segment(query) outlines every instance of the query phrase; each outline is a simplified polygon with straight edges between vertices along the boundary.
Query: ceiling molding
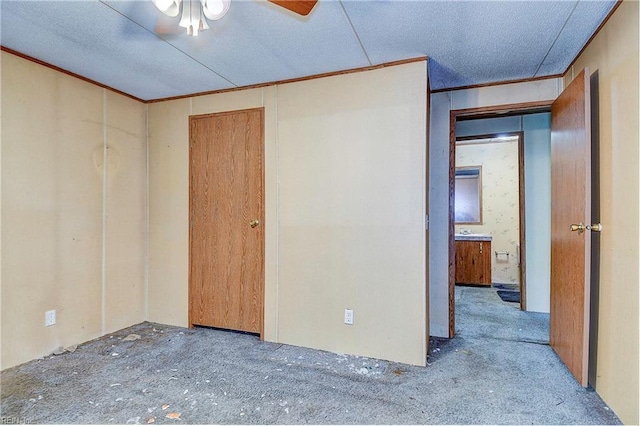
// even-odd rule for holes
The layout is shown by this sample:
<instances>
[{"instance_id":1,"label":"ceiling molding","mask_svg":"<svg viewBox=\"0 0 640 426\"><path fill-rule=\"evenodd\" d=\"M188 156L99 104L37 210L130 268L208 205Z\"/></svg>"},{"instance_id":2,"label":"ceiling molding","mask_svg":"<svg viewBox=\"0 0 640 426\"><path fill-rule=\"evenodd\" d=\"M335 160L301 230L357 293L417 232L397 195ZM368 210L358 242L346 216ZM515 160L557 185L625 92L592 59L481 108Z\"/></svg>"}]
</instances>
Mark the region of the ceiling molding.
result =
<instances>
[{"instance_id":1,"label":"ceiling molding","mask_svg":"<svg viewBox=\"0 0 640 426\"><path fill-rule=\"evenodd\" d=\"M509 84L524 83L544 80L551 79L561 78L565 75L564 74L556 74L548 76L530 77L532 78L520 79L508 80L492 82L470 85L447 88L435 89L430 93L436 93L454 91L471 89L494 86Z\"/></svg>"},{"instance_id":2,"label":"ceiling molding","mask_svg":"<svg viewBox=\"0 0 640 426\"><path fill-rule=\"evenodd\" d=\"M364 67L313 75L297 78L232 88L182 95L173 97L145 100L136 97L85 77L11 49L4 46L0 45L0 50L59 72L113 92L145 104L162 102L187 98L216 94L245 90L292 83L334 76L361 72L374 70L406 64L420 62L429 60L426 56L407 59Z\"/></svg>"},{"instance_id":3,"label":"ceiling molding","mask_svg":"<svg viewBox=\"0 0 640 426\"><path fill-rule=\"evenodd\" d=\"M325 73L290 79L232 88L217 90L196 93L164 98L155 99L144 101L146 103L155 103L182 99L231 92L287 84L335 76L362 72L380 69L389 67L418 62L427 61L429 57L423 56L375 65Z\"/></svg>"},{"instance_id":4,"label":"ceiling molding","mask_svg":"<svg viewBox=\"0 0 640 426\"><path fill-rule=\"evenodd\" d=\"M111 91L139 102L145 103L145 100L101 83L83 76L51 64L1 45L0 46L0 51L8 53L26 60L40 65L86 82Z\"/></svg>"}]
</instances>

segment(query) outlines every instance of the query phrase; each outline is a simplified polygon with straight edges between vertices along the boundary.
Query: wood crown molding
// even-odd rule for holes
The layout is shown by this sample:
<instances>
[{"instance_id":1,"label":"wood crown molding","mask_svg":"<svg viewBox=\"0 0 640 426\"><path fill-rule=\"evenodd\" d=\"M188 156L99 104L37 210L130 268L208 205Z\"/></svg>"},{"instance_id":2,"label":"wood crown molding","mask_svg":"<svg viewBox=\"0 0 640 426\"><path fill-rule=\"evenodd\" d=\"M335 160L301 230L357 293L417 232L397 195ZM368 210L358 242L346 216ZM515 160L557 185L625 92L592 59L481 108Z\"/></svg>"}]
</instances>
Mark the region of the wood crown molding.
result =
<instances>
[{"instance_id":1,"label":"wood crown molding","mask_svg":"<svg viewBox=\"0 0 640 426\"><path fill-rule=\"evenodd\" d=\"M310 80L348 74L374 70L395 66L424 61L428 60L428 56L422 56L375 65L330 72L295 78L262 83L225 89L216 90L176 96L172 97L155 99L145 101L145 103L155 103L182 99L209 95L233 92L238 91L293 83Z\"/></svg>"},{"instance_id":2,"label":"wood crown molding","mask_svg":"<svg viewBox=\"0 0 640 426\"><path fill-rule=\"evenodd\" d=\"M22 53L1 45L0 46L0 50L2 51L32 62L51 69L94 85L111 91L139 102L145 103L145 101L130 94L116 89L83 76L64 69L46 62Z\"/></svg>"},{"instance_id":3,"label":"wood crown molding","mask_svg":"<svg viewBox=\"0 0 640 426\"><path fill-rule=\"evenodd\" d=\"M464 90L487 87L504 85L508 84L512 84L532 82L550 79L562 78L564 74L555 74L555 75L535 77L529 78L509 80L492 82L485 83L472 85L461 86L449 88L437 89L431 91L431 93L436 93L454 91Z\"/></svg>"}]
</instances>

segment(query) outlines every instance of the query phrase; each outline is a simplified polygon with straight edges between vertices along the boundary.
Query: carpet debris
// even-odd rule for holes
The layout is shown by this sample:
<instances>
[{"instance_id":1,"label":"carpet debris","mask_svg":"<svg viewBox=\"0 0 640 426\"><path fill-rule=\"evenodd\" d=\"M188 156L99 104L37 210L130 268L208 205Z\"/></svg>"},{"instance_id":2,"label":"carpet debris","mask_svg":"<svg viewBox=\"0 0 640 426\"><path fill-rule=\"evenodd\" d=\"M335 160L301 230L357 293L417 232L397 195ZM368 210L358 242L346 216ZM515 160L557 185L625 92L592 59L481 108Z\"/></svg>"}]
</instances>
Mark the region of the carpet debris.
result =
<instances>
[{"instance_id":1,"label":"carpet debris","mask_svg":"<svg viewBox=\"0 0 640 426\"><path fill-rule=\"evenodd\" d=\"M63 347L61 346L60 346L54 350L52 354L55 355L60 355L64 353L65 351Z\"/></svg>"},{"instance_id":2,"label":"carpet debris","mask_svg":"<svg viewBox=\"0 0 640 426\"><path fill-rule=\"evenodd\" d=\"M177 412L168 412L165 417L171 419L180 419L181 413Z\"/></svg>"},{"instance_id":3,"label":"carpet debris","mask_svg":"<svg viewBox=\"0 0 640 426\"><path fill-rule=\"evenodd\" d=\"M405 373L406 371L404 369L400 368L397 368L393 370L393 374L397 376L399 376Z\"/></svg>"},{"instance_id":4,"label":"carpet debris","mask_svg":"<svg viewBox=\"0 0 640 426\"><path fill-rule=\"evenodd\" d=\"M78 346L78 344L74 344L66 348L65 349L66 352L73 353L77 350Z\"/></svg>"},{"instance_id":5,"label":"carpet debris","mask_svg":"<svg viewBox=\"0 0 640 426\"><path fill-rule=\"evenodd\" d=\"M162 410L166 410L169 406L169 404L163 404L162 406Z\"/></svg>"},{"instance_id":6,"label":"carpet debris","mask_svg":"<svg viewBox=\"0 0 640 426\"><path fill-rule=\"evenodd\" d=\"M155 422L155 417L151 417L147 420L147 424L150 424Z\"/></svg>"},{"instance_id":7,"label":"carpet debris","mask_svg":"<svg viewBox=\"0 0 640 426\"><path fill-rule=\"evenodd\" d=\"M141 337L141 336L137 334L130 334L124 338L123 341L134 341L142 338Z\"/></svg>"}]
</instances>

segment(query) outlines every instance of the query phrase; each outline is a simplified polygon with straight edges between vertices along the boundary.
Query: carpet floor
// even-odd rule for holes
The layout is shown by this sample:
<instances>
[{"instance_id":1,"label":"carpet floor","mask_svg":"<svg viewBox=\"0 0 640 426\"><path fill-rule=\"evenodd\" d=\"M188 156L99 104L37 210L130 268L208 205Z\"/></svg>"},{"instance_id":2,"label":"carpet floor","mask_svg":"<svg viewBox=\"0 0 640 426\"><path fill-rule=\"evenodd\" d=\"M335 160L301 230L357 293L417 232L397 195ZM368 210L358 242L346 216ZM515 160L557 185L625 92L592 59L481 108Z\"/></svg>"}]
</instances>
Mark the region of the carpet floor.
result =
<instances>
[{"instance_id":1,"label":"carpet floor","mask_svg":"<svg viewBox=\"0 0 640 426\"><path fill-rule=\"evenodd\" d=\"M619 424L619 420L597 394L578 385L548 345L548 315L522 312L513 304L502 303L492 288L456 288L457 337L451 340L431 338L427 368L259 341L255 336L204 328L188 329L151 323L143 323L80 345L75 351L45 357L1 372L1 416L4 423L125 424Z\"/></svg>"}]
</instances>

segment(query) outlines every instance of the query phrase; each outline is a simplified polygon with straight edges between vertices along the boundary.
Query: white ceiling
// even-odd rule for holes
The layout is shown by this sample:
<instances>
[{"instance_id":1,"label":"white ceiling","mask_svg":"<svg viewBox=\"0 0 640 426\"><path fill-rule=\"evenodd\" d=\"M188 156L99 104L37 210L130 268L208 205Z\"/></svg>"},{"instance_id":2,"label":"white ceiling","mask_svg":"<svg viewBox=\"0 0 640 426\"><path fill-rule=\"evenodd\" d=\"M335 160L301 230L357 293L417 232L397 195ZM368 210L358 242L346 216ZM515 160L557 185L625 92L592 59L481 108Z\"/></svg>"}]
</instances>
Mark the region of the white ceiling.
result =
<instances>
[{"instance_id":1,"label":"white ceiling","mask_svg":"<svg viewBox=\"0 0 640 426\"><path fill-rule=\"evenodd\" d=\"M553 1L442 1L380 0L321 0L307 17L301 17L263 0L233 0L228 14L219 21L209 21L210 28L191 38L184 33L157 35L154 30L159 22L180 30L177 18L165 18L149 0L112 0L54 1L2 0L0 4L0 43L6 47L80 75L144 100L148 100L271 82L419 57L428 56L432 90L503 81L555 75L563 73L614 6L616 1L557 0Z\"/></svg>"}]
</instances>

